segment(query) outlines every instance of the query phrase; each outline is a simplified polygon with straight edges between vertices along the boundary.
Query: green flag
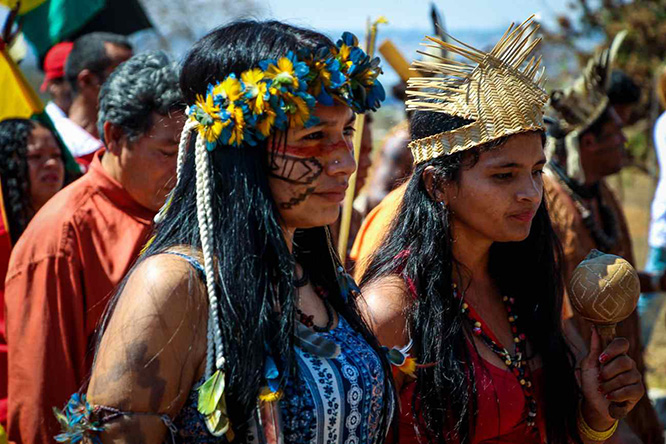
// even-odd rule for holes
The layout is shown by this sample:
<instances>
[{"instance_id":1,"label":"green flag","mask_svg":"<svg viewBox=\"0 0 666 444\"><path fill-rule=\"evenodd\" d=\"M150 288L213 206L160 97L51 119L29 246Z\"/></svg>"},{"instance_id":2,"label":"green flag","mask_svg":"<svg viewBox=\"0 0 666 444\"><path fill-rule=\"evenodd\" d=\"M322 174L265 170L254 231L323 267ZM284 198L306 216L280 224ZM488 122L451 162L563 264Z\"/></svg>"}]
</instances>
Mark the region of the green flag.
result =
<instances>
[{"instance_id":1,"label":"green flag","mask_svg":"<svg viewBox=\"0 0 666 444\"><path fill-rule=\"evenodd\" d=\"M23 32L36 49L41 59L50 47L78 31L99 12L104 8L106 0L48 0L24 15L21 20Z\"/></svg>"}]
</instances>

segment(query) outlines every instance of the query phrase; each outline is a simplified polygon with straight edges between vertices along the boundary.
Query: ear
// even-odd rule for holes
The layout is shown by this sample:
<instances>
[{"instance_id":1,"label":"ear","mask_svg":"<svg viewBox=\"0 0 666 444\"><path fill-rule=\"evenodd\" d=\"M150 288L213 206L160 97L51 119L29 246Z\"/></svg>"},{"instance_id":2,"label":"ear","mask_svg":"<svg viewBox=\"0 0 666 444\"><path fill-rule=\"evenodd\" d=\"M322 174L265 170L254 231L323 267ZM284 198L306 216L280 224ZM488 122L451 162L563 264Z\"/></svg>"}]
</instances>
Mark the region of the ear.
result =
<instances>
[{"instance_id":1,"label":"ear","mask_svg":"<svg viewBox=\"0 0 666 444\"><path fill-rule=\"evenodd\" d=\"M79 91L85 90L91 87L99 88L100 84L99 77L88 69L83 69L77 76L77 86Z\"/></svg>"},{"instance_id":2,"label":"ear","mask_svg":"<svg viewBox=\"0 0 666 444\"><path fill-rule=\"evenodd\" d=\"M444 190L442 190L442 181L438 174L436 170L433 166L429 166L424 169L422 175L422 179L425 187L431 199L436 202L444 202L444 204L448 204L448 199L446 198L446 194Z\"/></svg>"},{"instance_id":3,"label":"ear","mask_svg":"<svg viewBox=\"0 0 666 444\"><path fill-rule=\"evenodd\" d=\"M123 130L119 127L108 121L106 121L103 126L104 134L104 138L106 150L117 156L119 156L125 144L126 139Z\"/></svg>"}]
</instances>

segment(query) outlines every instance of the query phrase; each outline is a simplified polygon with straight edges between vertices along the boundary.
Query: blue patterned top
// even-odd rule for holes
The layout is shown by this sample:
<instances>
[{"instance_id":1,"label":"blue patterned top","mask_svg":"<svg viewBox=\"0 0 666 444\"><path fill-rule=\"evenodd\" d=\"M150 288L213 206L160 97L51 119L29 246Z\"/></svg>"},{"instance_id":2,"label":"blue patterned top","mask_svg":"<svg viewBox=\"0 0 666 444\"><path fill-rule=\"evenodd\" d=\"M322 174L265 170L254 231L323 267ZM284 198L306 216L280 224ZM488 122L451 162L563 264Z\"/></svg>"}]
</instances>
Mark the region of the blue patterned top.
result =
<instances>
[{"instance_id":1,"label":"blue patterned top","mask_svg":"<svg viewBox=\"0 0 666 444\"><path fill-rule=\"evenodd\" d=\"M295 346L297 365L296 376L288 379L284 391L284 395L279 403L281 413L284 442L288 444L360 444L376 442L383 403L384 374L379 357L359 333L355 332L343 317L339 316L338 326L328 332L320 333L340 346L341 352L335 359L326 359L308 353ZM177 431L174 437L176 443L226 443L226 438L216 438L209 434L197 407L197 384L190 394L188 401L174 421ZM254 425L244 442L261 444L262 435Z\"/></svg>"}]
</instances>

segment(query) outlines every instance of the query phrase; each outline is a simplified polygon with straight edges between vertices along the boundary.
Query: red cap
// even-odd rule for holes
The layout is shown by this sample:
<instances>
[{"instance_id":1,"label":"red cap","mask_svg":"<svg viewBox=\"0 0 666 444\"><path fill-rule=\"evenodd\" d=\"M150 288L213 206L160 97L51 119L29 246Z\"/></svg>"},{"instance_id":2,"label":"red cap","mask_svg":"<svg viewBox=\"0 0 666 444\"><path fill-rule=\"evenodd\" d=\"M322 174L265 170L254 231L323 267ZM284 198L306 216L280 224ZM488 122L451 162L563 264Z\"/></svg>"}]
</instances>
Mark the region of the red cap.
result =
<instances>
[{"instance_id":1,"label":"red cap","mask_svg":"<svg viewBox=\"0 0 666 444\"><path fill-rule=\"evenodd\" d=\"M67 57L71 51L73 46L73 42L63 42L55 45L48 51L44 60L44 65L45 77L40 89L42 92L46 91L48 81L64 77L64 68Z\"/></svg>"}]
</instances>

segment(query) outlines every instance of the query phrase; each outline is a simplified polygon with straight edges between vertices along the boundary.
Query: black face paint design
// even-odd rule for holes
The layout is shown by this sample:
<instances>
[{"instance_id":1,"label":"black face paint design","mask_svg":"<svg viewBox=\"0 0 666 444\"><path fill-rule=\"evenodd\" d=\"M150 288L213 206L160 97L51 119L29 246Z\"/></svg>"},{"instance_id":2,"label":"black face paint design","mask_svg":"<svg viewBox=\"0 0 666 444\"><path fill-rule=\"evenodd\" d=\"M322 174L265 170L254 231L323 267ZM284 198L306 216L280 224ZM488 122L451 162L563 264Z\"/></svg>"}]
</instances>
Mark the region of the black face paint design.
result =
<instances>
[{"instance_id":1,"label":"black face paint design","mask_svg":"<svg viewBox=\"0 0 666 444\"><path fill-rule=\"evenodd\" d=\"M308 188L302 193L297 196L292 198L287 202L283 202L279 204L280 208L285 209L290 209L298 205L304 201L315 191L315 187Z\"/></svg>"},{"instance_id":2,"label":"black face paint design","mask_svg":"<svg viewBox=\"0 0 666 444\"><path fill-rule=\"evenodd\" d=\"M269 167L271 176L278 178L292 184L299 185L310 185L323 173L323 165L314 157L303 158L294 156L287 154L273 154L271 158Z\"/></svg>"}]
</instances>

